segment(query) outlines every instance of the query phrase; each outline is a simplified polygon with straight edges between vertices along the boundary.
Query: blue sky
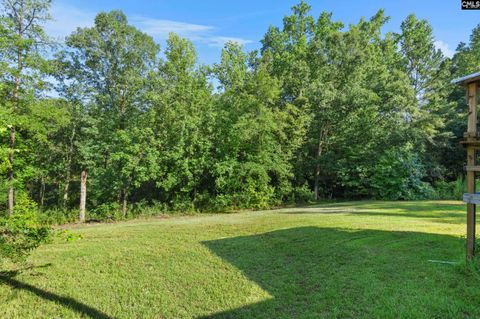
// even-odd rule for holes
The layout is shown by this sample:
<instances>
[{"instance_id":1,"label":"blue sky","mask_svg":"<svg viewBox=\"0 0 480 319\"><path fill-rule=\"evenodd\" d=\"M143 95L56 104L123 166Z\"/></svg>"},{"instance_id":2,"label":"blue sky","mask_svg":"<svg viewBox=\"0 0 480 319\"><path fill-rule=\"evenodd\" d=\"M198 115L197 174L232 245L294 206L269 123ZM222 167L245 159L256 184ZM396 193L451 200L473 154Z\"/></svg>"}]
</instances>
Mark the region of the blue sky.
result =
<instances>
[{"instance_id":1,"label":"blue sky","mask_svg":"<svg viewBox=\"0 0 480 319\"><path fill-rule=\"evenodd\" d=\"M120 9L126 13L130 22L151 35L164 47L164 41L169 32L175 32L193 41L199 54L199 62L209 64L218 61L223 42L230 40L242 43L247 50L258 48L259 42L269 25L281 26L283 18L298 1L283 0L240 0L236 1L220 0L67 0L54 0L52 8L53 21L47 26L47 31L59 40L79 26L91 26L96 12ZM468 40L471 31L480 21L480 11L460 11L460 0L398 0L394 1L366 0L311 0L312 14L316 17L323 11L333 12L333 18L346 24L355 23L362 17L371 17L379 8L383 8L391 19L383 31L397 31L403 19L410 13L414 13L420 18L428 19L433 27L437 45L445 54L451 56L459 42Z\"/></svg>"}]
</instances>

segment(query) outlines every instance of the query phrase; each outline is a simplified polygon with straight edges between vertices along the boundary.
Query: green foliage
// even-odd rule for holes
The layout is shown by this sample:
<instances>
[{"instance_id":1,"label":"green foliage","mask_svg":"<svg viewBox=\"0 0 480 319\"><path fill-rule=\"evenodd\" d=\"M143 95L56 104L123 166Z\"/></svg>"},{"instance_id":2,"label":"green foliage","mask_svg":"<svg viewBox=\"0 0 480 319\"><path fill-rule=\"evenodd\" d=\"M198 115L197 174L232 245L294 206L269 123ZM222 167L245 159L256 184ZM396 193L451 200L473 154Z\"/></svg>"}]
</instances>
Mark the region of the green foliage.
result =
<instances>
[{"instance_id":1,"label":"green foliage","mask_svg":"<svg viewBox=\"0 0 480 319\"><path fill-rule=\"evenodd\" d=\"M89 212L89 220L98 221L110 221L122 219L123 216L120 212L120 204L115 202L111 203L104 203L97 206Z\"/></svg>"},{"instance_id":2,"label":"green foliage","mask_svg":"<svg viewBox=\"0 0 480 319\"><path fill-rule=\"evenodd\" d=\"M306 184L303 185L295 188L292 193L292 198L289 199L290 203L291 202L302 204L308 203L312 202L314 198L314 195L310 187Z\"/></svg>"},{"instance_id":3,"label":"green foliage","mask_svg":"<svg viewBox=\"0 0 480 319\"><path fill-rule=\"evenodd\" d=\"M457 198L459 191L453 183L461 175L465 155L458 143L465 129L464 91L449 84L452 77L475 71L480 62L477 48L480 41L480 28L474 29L469 43L460 45L453 59L446 58L435 46L434 32L429 22L410 15L402 22L397 33L385 32L384 27L389 19L382 10L347 26L325 11L315 18L305 0L294 6L281 25L269 27L257 51L247 52L237 43L226 42L219 61L211 66L200 65L193 42L171 33L162 52L153 38L130 24L125 14L119 10L99 13L91 27L77 28L60 47L44 46L50 43L42 27L48 17L48 0L7 1L0 22L0 145L0 175L14 168L14 178L0 180L0 210L4 211L8 189L14 187L19 211L24 197L36 202L41 212L40 221L50 224L70 222L76 220L81 171L87 172L87 220L113 220L173 211L186 213L241 208L264 208L285 203L342 198L380 198L384 199ZM37 15L28 31L20 36L10 13L16 10ZM16 145L9 145L10 126L16 128ZM54 88L60 97L47 98ZM54 86L48 84L49 75L55 77Z\"/></svg>"},{"instance_id":4,"label":"green foliage","mask_svg":"<svg viewBox=\"0 0 480 319\"><path fill-rule=\"evenodd\" d=\"M434 184L435 194L436 192L436 198L443 199L462 200L463 194L467 192L466 182L464 178L460 177L457 180L449 182L442 180L439 181ZM478 189L479 184L476 188Z\"/></svg>"},{"instance_id":5,"label":"green foliage","mask_svg":"<svg viewBox=\"0 0 480 319\"><path fill-rule=\"evenodd\" d=\"M202 67L196 68L197 55L191 42L171 33L167 41L166 60L160 64L158 72L155 76L150 97L153 101L152 114L153 129L157 144L156 171L152 178L162 195L160 200L181 210L191 210L191 205L200 191L201 185L211 182L208 175L212 164L211 160L212 138L215 112L213 108L211 87L208 83L205 71Z\"/></svg>"},{"instance_id":6,"label":"green foliage","mask_svg":"<svg viewBox=\"0 0 480 319\"><path fill-rule=\"evenodd\" d=\"M21 195L17 200L16 211L14 215L0 217L0 261L4 261L9 260L15 262L24 262L31 252L40 245L50 240L53 231L47 226L40 222L40 219L36 210L36 205Z\"/></svg>"},{"instance_id":7,"label":"green foliage","mask_svg":"<svg viewBox=\"0 0 480 319\"><path fill-rule=\"evenodd\" d=\"M67 230L63 230L58 236L64 238L66 242L73 242L81 239L84 237L80 234L77 234Z\"/></svg>"},{"instance_id":8,"label":"green foliage","mask_svg":"<svg viewBox=\"0 0 480 319\"><path fill-rule=\"evenodd\" d=\"M421 181L424 174L424 169L419 160L417 154L416 155L409 146L398 149L389 149L380 157L374 169L374 173L371 180L373 191L373 196L380 199L397 200L407 200L432 198L433 190L430 185Z\"/></svg>"},{"instance_id":9,"label":"green foliage","mask_svg":"<svg viewBox=\"0 0 480 319\"><path fill-rule=\"evenodd\" d=\"M276 107L280 100L280 91L279 82L268 73L267 64L261 58L254 56L248 58L239 45L228 43L222 53L222 61L215 67L215 71L221 81L221 87L224 92L216 101L218 113L215 129L215 158L214 171L215 183L216 207L221 203L227 207L246 207L261 208L280 203L291 190L291 166L292 152L287 141L287 132L290 128L287 123L281 122L288 116L287 112ZM248 62L258 65L256 70L248 71Z\"/></svg>"},{"instance_id":10,"label":"green foliage","mask_svg":"<svg viewBox=\"0 0 480 319\"><path fill-rule=\"evenodd\" d=\"M77 222L78 218L78 211L74 210L70 210L61 208L54 208L45 210L38 212L38 219L41 225L58 225Z\"/></svg>"}]
</instances>

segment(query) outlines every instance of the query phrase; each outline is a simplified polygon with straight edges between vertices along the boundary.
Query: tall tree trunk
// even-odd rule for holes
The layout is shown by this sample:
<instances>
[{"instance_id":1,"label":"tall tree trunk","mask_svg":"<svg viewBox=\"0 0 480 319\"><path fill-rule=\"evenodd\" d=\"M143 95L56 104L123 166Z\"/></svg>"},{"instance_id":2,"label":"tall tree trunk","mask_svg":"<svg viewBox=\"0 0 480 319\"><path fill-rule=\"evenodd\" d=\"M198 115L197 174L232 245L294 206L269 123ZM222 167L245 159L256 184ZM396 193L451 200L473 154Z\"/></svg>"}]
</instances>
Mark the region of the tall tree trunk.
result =
<instances>
[{"instance_id":1,"label":"tall tree trunk","mask_svg":"<svg viewBox=\"0 0 480 319\"><path fill-rule=\"evenodd\" d=\"M14 158L15 136L16 132L14 123L11 125L10 131L9 146L10 150L9 159L9 164L10 166L8 172L9 187L8 194L8 210L9 214L14 214L14 187L13 183L14 179ZM17 73L15 76L15 84L13 93L14 105L14 114L19 108L20 99L19 95L21 82L21 73L23 68L22 53L22 48L17 48ZM22 25L20 22L18 30L18 36L21 37L22 35ZM21 19L18 21L22 21Z\"/></svg>"},{"instance_id":2,"label":"tall tree trunk","mask_svg":"<svg viewBox=\"0 0 480 319\"><path fill-rule=\"evenodd\" d=\"M7 174L8 179L9 183L8 198L8 210L9 214L13 214L14 210L14 188L13 184L14 178L14 167L13 169L14 161L14 156L15 134L15 129L13 125L10 129L9 148L10 148L8 160L9 160L9 168Z\"/></svg>"},{"instance_id":3,"label":"tall tree trunk","mask_svg":"<svg viewBox=\"0 0 480 319\"><path fill-rule=\"evenodd\" d=\"M128 198L128 189L126 188L125 187L122 191L122 216L125 217L126 217L127 212Z\"/></svg>"},{"instance_id":4,"label":"tall tree trunk","mask_svg":"<svg viewBox=\"0 0 480 319\"><path fill-rule=\"evenodd\" d=\"M322 147L320 143L317 151L317 155L316 160L317 158L317 163L315 169L314 191L314 194L315 200L319 200L319 188L320 170L320 165L318 162L321 155L322 149Z\"/></svg>"},{"instance_id":5,"label":"tall tree trunk","mask_svg":"<svg viewBox=\"0 0 480 319\"><path fill-rule=\"evenodd\" d=\"M80 222L84 222L85 220L86 203L87 187L87 183L86 185L87 179L87 173L84 169L81 173L81 179L80 177L81 182L80 189L80 209L79 218Z\"/></svg>"},{"instance_id":6,"label":"tall tree trunk","mask_svg":"<svg viewBox=\"0 0 480 319\"><path fill-rule=\"evenodd\" d=\"M319 191L320 169L320 162L319 162L323 152L324 140L326 138L328 131L328 129L324 128L326 129L321 129L319 136L319 140L316 157L315 175L314 184L314 192L315 200L319 200Z\"/></svg>"},{"instance_id":7,"label":"tall tree trunk","mask_svg":"<svg viewBox=\"0 0 480 319\"><path fill-rule=\"evenodd\" d=\"M63 190L63 198L62 205L64 209L67 207L68 200L69 196L69 191L70 179L70 175L69 173L65 180Z\"/></svg>"}]
</instances>

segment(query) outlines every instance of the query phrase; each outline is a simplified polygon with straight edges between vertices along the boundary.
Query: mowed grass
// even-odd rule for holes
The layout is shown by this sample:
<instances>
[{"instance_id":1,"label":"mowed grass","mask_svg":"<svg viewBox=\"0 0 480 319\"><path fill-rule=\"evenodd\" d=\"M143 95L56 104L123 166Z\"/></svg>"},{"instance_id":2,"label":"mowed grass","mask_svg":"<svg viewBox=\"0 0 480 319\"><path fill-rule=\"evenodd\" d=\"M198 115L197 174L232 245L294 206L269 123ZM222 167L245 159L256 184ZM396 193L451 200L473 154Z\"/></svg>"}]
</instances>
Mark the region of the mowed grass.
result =
<instances>
[{"instance_id":1,"label":"mowed grass","mask_svg":"<svg viewBox=\"0 0 480 319\"><path fill-rule=\"evenodd\" d=\"M300 208L289 208L267 211L155 219L76 227L69 230L83 238L73 242L56 241L37 250L30 259L31 267L19 272L3 272L0 276L0 318L480 318L480 277L464 261L465 207L461 202L441 201L407 202L380 202L370 201L318 205Z\"/></svg>"}]
</instances>

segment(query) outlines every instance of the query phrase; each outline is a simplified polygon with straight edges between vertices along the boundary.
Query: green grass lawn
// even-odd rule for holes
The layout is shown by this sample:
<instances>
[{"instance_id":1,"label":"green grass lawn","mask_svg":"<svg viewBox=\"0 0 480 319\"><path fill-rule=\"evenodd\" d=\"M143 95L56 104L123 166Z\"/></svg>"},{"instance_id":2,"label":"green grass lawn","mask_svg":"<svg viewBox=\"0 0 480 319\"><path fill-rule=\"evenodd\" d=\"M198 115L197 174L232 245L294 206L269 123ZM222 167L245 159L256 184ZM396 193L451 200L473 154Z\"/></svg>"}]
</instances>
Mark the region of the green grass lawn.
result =
<instances>
[{"instance_id":1,"label":"green grass lawn","mask_svg":"<svg viewBox=\"0 0 480 319\"><path fill-rule=\"evenodd\" d=\"M73 233L82 235L82 239L72 242L56 241L37 250L30 259L31 267L18 273L4 271L0 276L0 318L341 318L480 318L480 276L465 266L464 258L465 206L459 202L438 201L420 202L378 202L370 201L318 205L300 208L290 208L268 211L141 220L111 224L89 225L71 229ZM437 263L430 260L454 262L459 264Z\"/></svg>"}]
</instances>

